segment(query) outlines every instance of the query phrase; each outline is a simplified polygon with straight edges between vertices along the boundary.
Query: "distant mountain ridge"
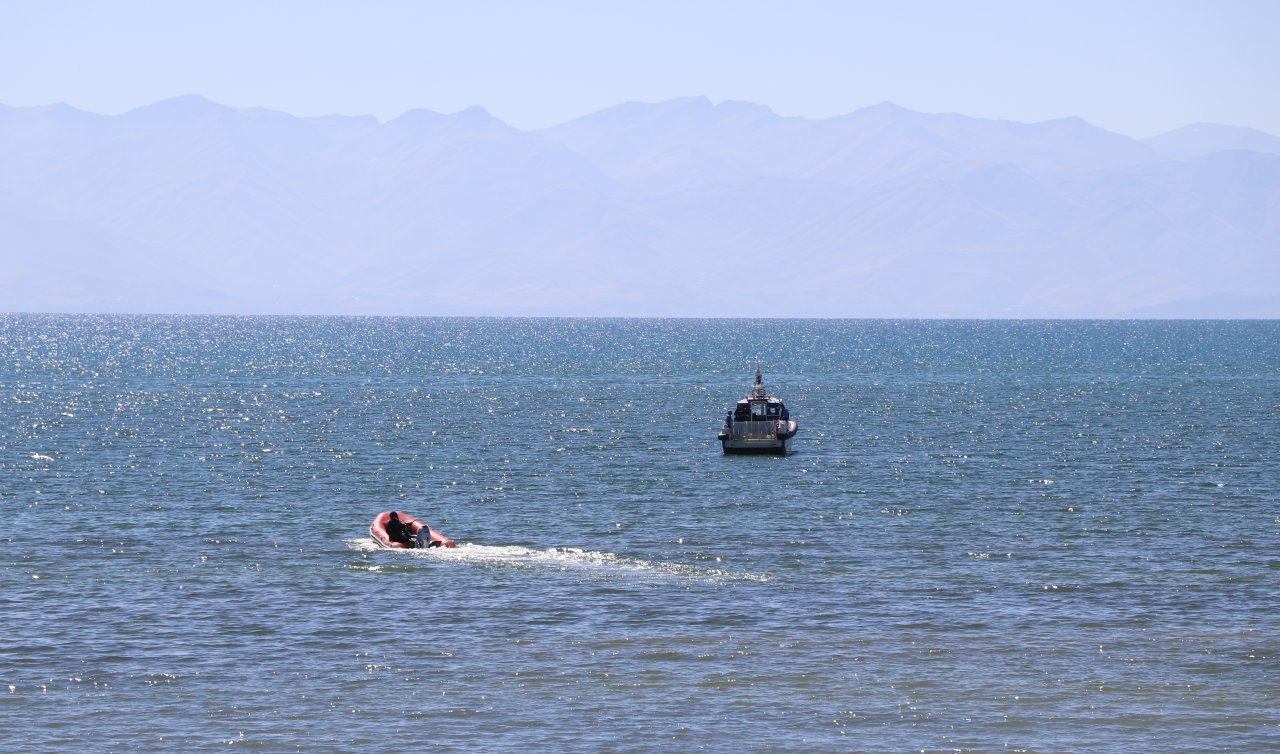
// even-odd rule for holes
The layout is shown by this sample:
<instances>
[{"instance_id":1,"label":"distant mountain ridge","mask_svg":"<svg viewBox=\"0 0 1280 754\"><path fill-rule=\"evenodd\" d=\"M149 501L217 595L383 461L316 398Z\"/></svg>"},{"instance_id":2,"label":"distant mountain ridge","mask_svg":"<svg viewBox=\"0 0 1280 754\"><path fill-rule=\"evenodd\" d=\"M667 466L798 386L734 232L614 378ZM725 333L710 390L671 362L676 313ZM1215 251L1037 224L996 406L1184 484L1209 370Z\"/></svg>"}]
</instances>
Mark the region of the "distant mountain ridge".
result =
<instances>
[{"instance_id":1,"label":"distant mountain ridge","mask_svg":"<svg viewBox=\"0 0 1280 754\"><path fill-rule=\"evenodd\" d=\"M886 103L821 120L779 116L763 105L692 98L614 106L547 129L521 132L476 106L452 115L417 109L382 123L369 116L297 117L261 108L235 109L186 95L113 116L94 115L61 105L0 110L0 311L656 316L976 317L1280 316L1280 138L1247 129L1203 123L1140 141L1070 118L1031 124L916 112Z\"/></svg>"},{"instance_id":2,"label":"distant mountain ridge","mask_svg":"<svg viewBox=\"0 0 1280 754\"><path fill-rule=\"evenodd\" d=\"M1167 158L1178 160L1194 159L1216 152L1242 150L1267 154L1280 155L1280 137L1249 128L1209 123L1197 123L1146 139L1145 143Z\"/></svg>"}]
</instances>

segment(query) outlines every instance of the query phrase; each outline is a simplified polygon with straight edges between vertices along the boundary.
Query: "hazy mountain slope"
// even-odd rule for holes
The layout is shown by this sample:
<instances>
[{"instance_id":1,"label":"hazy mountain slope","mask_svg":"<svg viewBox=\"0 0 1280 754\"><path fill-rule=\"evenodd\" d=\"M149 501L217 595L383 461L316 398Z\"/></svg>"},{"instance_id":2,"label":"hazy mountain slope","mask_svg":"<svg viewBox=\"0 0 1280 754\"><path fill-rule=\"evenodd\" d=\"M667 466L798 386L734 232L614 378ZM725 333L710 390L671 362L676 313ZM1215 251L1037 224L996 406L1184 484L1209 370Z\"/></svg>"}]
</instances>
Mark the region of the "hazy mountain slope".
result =
<instances>
[{"instance_id":1,"label":"hazy mountain slope","mask_svg":"<svg viewBox=\"0 0 1280 754\"><path fill-rule=\"evenodd\" d=\"M41 302L43 306L16 306L12 308L68 312L113 312L223 310L229 302L226 297L206 287L195 269L156 249L112 233L76 217L53 213L0 193L0 302Z\"/></svg>"},{"instance_id":2,"label":"hazy mountain slope","mask_svg":"<svg viewBox=\"0 0 1280 754\"><path fill-rule=\"evenodd\" d=\"M1244 150L1267 154L1280 155L1280 137L1248 128L1208 123L1196 123L1144 140L1146 144L1166 158L1177 160L1192 159L1221 151Z\"/></svg>"},{"instance_id":3,"label":"hazy mountain slope","mask_svg":"<svg viewBox=\"0 0 1280 754\"><path fill-rule=\"evenodd\" d=\"M689 98L653 105L629 102L537 133L591 158L617 181L655 190L750 176L815 178L853 185L887 179L924 165L1007 163L1030 169L1093 170L1156 162L1160 157L1147 145L1073 119L1031 124L975 119L957 115L926 115L885 103L832 119L781 118L762 106L728 101L715 106L704 98Z\"/></svg>"},{"instance_id":4,"label":"hazy mountain slope","mask_svg":"<svg viewBox=\"0 0 1280 754\"><path fill-rule=\"evenodd\" d=\"M416 109L382 125L367 117L300 118L261 109L239 110L183 96L110 118L59 106L0 109L0 310L477 314L782 316L1113 316L1147 312L1205 316L1206 307L1266 314L1280 295L1280 156L1210 149L1186 160L1162 156L1172 142L1135 141L1074 119L1028 124L912 112L886 103L827 120L784 118L759 105L690 98L655 104L627 103L545 130L522 133L476 107L450 116Z\"/></svg>"}]
</instances>

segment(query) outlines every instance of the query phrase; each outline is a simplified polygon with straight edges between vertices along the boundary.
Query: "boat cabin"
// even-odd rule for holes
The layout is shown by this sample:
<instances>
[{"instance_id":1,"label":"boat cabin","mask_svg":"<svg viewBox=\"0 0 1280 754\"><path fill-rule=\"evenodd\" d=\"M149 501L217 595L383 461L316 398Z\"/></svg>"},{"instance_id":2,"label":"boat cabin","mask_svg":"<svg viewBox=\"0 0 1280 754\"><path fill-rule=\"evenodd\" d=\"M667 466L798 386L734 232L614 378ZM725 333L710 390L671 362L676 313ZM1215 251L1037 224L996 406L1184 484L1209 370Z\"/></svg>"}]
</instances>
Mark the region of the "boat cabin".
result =
<instances>
[{"instance_id":1,"label":"boat cabin","mask_svg":"<svg viewBox=\"0 0 1280 754\"><path fill-rule=\"evenodd\" d=\"M757 369L753 386L749 396L738 401L732 414L732 422L771 421L785 421L789 420L787 409L782 401L766 394L759 369Z\"/></svg>"},{"instance_id":2,"label":"boat cabin","mask_svg":"<svg viewBox=\"0 0 1280 754\"><path fill-rule=\"evenodd\" d=\"M789 419L787 410L783 402L775 398L769 397L756 398L754 397L738 400L733 415L734 422L785 420Z\"/></svg>"}]
</instances>

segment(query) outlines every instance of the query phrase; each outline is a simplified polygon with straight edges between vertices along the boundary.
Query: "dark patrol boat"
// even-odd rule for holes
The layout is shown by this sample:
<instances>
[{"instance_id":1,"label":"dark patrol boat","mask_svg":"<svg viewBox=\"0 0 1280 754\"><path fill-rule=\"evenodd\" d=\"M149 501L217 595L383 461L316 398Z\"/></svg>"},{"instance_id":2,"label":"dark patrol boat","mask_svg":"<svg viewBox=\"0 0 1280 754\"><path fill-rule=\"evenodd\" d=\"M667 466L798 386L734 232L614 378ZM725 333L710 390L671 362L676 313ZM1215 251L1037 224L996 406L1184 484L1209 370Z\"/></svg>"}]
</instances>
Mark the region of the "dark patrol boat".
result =
<instances>
[{"instance_id":1,"label":"dark patrol boat","mask_svg":"<svg viewBox=\"0 0 1280 754\"><path fill-rule=\"evenodd\" d=\"M781 400L766 394L760 371L757 368L752 392L745 398L738 401L735 407L726 417L722 428L718 436L725 454L786 454L791 452L791 442L798 429L797 423L789 418L788 410Z\"/></svg>"}]
</instances>

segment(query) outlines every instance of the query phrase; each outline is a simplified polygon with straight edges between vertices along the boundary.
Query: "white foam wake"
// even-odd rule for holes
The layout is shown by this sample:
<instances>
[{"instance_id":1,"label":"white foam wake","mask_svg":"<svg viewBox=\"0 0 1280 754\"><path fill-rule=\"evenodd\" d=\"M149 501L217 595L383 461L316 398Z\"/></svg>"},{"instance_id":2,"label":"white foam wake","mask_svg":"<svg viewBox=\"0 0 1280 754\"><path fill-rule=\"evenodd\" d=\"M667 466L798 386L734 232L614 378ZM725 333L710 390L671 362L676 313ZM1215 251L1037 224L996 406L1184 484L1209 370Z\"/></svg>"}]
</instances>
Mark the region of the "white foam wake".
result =
<instances>
[{"instance_id":1,"label":"white foam wake","mask_svg":"<svg viewBox=\"0 0 1280 754\"><path fill-rule=\"evenodd\" d=\"M455 548L432 548L424 550L392 550L382 547L372 538L347 540L348 546L362 552L378 552L444 562L493 567L536 568L550 568L562 571L579 570L604 576L677 577L711 581L767 581L769 577L759 574L704 568L698 566L624 557L611 553L564 547L545 549L535 549L522 546L501 546L461 543Z\"/></svg>"}]
</instances>

